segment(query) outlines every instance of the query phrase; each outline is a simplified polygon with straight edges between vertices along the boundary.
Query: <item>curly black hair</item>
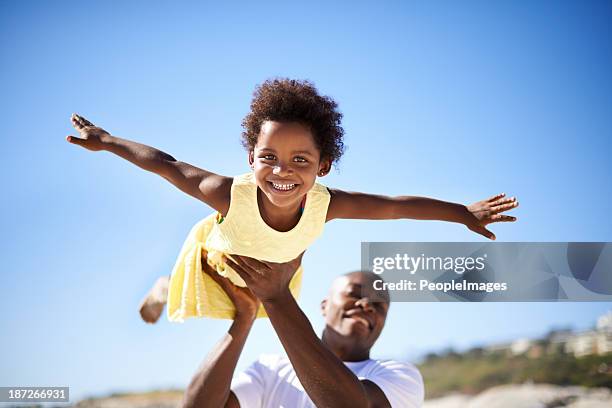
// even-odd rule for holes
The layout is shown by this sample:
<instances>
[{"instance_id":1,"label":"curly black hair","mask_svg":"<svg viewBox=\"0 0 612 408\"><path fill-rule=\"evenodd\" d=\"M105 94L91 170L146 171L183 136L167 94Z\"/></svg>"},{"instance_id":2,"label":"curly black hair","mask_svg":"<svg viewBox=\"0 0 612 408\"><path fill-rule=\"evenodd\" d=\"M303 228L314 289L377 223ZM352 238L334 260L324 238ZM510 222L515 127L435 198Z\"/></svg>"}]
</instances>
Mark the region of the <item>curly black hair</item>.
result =
<instances>
[{"instance_id":1,"label":"curly black hair","mask_svg":"<svg viewBox=\"0 0 612 408\"><path fill-rule=\"evenodd\" d=\"M254 149L263 123L267 120L282 122L297 122L309 128L321 153L321 158L330 160L332 164L337 163L344 152L344 145L343 140L344 130L341 126L342 113L337 110L337 103L328 96L320 96L313 83L306 80L292 80L284 78L276 78L267 80L255 89L250 107L250 111L243 120L242 144L249 151Z\"/></svg>"}]
</instances>

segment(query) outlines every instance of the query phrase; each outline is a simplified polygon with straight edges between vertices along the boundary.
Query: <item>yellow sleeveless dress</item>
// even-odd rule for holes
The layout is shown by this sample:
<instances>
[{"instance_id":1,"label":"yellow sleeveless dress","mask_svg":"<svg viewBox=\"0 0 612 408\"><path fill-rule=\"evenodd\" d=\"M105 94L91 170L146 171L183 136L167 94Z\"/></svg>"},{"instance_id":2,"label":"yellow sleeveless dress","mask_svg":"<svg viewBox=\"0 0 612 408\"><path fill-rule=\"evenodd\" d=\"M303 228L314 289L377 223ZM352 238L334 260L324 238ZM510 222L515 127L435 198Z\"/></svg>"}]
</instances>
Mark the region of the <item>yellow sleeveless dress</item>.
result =
<instances>
[{"instance_id":1,"label":"yellow sleeveless dress","mask_svg":"<svg viewBox=\"0 0 612 408\"><path fill-rule=\"evenodd\" d=\"M203 317L233 319L235 314L234 305L220 286L201 269L202 249L208 252L207 263L221 275L229 279L238 286L245 287L245 283L237 273L221 261L222 254L235 254L272 262L286 262L294 259L311 245L323 231L330 198L330 194L326 187L317 182L307 194L304 210L298 223L292 230L285 232L275 230L267 225L261 217L257 202L257 187L253 173L234 177L231 189L230 209L222 222L218 222L217 213L212 214L199 222L192 228L181 250L173 269L169 284L167 310L168 320L175 322L183 322L186 318ZM297 297L301 288L302 270L300 266L288 286L293 296ZM266 317L265 310L261 306L256 317Z\"/></svg>"}]
</instances>

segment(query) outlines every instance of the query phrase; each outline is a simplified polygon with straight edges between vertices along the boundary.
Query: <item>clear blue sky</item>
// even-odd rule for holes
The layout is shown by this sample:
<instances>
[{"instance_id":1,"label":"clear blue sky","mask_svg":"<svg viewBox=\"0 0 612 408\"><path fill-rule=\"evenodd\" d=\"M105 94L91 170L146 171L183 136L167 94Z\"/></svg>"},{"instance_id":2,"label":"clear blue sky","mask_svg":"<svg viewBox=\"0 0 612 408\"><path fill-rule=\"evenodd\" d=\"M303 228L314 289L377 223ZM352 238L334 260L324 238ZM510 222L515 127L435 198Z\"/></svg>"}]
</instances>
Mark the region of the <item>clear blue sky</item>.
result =
<instances>
[{"instance_id":1,"label":"clear blue sky","mask_svg":"<svg viewBox=\"0 0 612 408\"><path fill-rule=\"evenodd\" d=\"M520 199L519 222L491 227L501 241L611 241L612 47L612 5L609 1L455 2L232 2L142 1L125 2L5 1L0 4L0 52L2 184L1 219L1 356L0 385L70 385L75 398L115 390L144 390L152 387L185 386L202 359L228 326L227 321L195 320L181 325L164 322L152 327L140 322L136 305L157 276L168 274L189 227L212 210L158 179L107 153L91 153L63 141L71 133L70 114L76 111L115 134L161 148L180 159L229 176L248 171L245 153L239 143L241 125L255 85L272 76L312 79L323 94L334 96L345 116L347 152L337 170L323 180L328 186L387 194L425 195L466 204L504 190ZM525 336L538 336L555 326L589 327L612 303L438 304L393 304L387 326L372 356L413 359L425 352L451 346L462 348ZM304 288L300 303L318 332L323 326L317 308L333 277L359 267L360 241L484 241L458 224L409 221L363 222L335 221L306 255ZM282 350L268 321L259 321L250 338L238 367L243 368L261 353Z\"/></svg>"}]
</instances>

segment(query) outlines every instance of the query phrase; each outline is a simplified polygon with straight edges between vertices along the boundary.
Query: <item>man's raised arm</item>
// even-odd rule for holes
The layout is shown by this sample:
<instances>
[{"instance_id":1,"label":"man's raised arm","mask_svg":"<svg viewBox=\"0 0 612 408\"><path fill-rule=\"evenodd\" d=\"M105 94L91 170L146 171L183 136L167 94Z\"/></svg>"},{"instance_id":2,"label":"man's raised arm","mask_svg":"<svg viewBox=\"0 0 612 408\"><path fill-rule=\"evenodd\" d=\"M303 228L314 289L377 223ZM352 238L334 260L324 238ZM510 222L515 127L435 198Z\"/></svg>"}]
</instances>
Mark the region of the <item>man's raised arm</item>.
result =
<instances>
[{"instance_id":1,"label":"man's raised arm","mask_svg":"<svg viewBox=\"0 0 612 408\"><path fill-rule=\"evenodd\" d=\"M254 259L232 255L231 259L226 259L227 264L241 276L256 297L260 299L299 379L307 394L317 407L347 407L352 408L369 407L391 407L384 394L374 383L367 381L361 382L345 364L323 344L314 331L309 321L289 291L288 284L301 261L301 256L288 263L280 264L261 262Z\"/></svg>"},{"instance_id":2,"label":"man's raised arm","mask_svg":"<svg viewBox=\"0 0 612 408\"><path fill-rule=\"evenodd\" d=\"M230 389L231 382L236 365L254 321L260 303L247 288L240 288L233 285L229 280L219 276L216 271L212 271L204 260L203 265L205 272L223 288L235 305L237 312L231 327L222 339L210 352L192 379L184 394L183 407L188 408L240 408L239 402Z\"/></svg>"}]
</instances>

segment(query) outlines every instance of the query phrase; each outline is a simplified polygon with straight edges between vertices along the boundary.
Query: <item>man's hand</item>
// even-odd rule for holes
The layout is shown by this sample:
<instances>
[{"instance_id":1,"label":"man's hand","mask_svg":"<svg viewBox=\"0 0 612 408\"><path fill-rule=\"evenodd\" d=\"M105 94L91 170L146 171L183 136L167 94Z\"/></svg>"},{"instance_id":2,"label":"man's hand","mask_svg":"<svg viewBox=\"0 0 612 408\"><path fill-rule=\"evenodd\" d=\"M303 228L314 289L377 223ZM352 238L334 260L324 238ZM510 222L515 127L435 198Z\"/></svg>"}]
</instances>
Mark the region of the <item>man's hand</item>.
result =
<instances>
[{"instance_id":1,"label":"man's hand","mask_svg":"<svg viewBox=\"0 0 612 408\"><path fill-rule=\"evenodd\" d=\"M276 263L260 261L249 257L234 255L230 255L225 258L225 263L240 275L254 295L263 302L270 301L276 299L280 296L287 293L289 284L291 280L301 263L303 253L291 261L284 263Z\"/></svg>"},{"instance_id":2,"label":"man's hand","mask_svg":"<svg viewBox=\"0 0 612 408\"><path fill-rule=\"evenodd\" d=\"M206 251L202 252L202 265L203 271L222 287L236 307L236 314L230 328L221 340L210 352L200 368L193 377L185 391L182 406L186 408L205 407L239 407L240 404L236 396L230 389L235 368L249 333L253 325L259 306L259 302L247 288L240 288L232 284L230 280L221 276L208 265L206 258Z\"/></svg>"},{"instance_id":3,"label":"man's hand","mask_svg":"<svg viewBox=\"0 0 612 408\"><path fill-rule=\"evenodd\" d=\"M206 260L205 254L203 252L202 261L202 270L215 281L226 293L236 308L236 314L235 318L242 317L254 319L256 317L260 302L253 294L250 289L236 286L228 279L221 276L209 266Z\"/></svg>"},{"instance_id":4,"label":"man's hand","mask_svg":"<svg viewBox=\"0 0 612 408\"><path fill-rule=\"evenodd\" d=\"M515 197L509 198L505 198L505 193L500 194L467 206L468 211L471 215L470 219L466 222L466 226L471 230L490 239L495 240L495 236L492 232L485 228L486 225L497 222L512 222L516 221L516 217L506 215L501 213L517 207L518 203Z\"/></svg>"},{"instance_id":5,"label":"man's hand","mask_svg":"<svg viewBox=\"0 0 612 408\"><path fill-rule=\"evenodd\" d=\"M71 117L71 121L74 128L80 133L80 138L73 136L67 136L66 139L70 143L78 145L92 151L104 150L105 140L111 136L108 132L90 122L86 119L74 113Z\"/></svg>"}]
</instances>

